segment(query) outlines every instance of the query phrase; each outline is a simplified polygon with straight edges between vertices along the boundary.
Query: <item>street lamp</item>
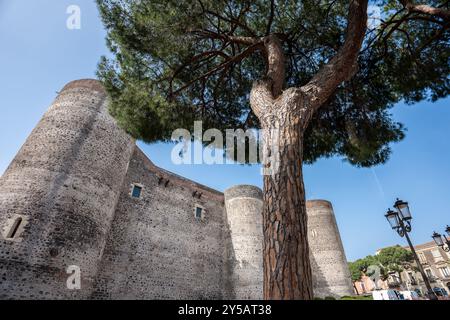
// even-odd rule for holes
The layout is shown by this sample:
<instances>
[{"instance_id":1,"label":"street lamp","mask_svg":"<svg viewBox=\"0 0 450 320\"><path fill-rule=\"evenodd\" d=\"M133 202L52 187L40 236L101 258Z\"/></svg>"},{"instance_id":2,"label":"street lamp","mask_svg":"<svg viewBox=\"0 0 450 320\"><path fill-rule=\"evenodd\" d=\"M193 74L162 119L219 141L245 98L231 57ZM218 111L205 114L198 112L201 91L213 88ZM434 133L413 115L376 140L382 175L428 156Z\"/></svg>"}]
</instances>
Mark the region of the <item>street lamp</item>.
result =
<instances>
[{"instance_id":1,"label":"street lamp","mask_svg":"<svg viewBox=\"0 0 450 320\"><path fill-rule=\"evenodd\" d=\"M411 214L410 212L408 203L398 199L397 197L397 200L394 205L394 206L397 210L399 213L401 220L409 222L412 218Z\"/></svg>"},{"instance_id":2,"label":"street lamp","mask_svg":"<svg viewBox=\"0 0 450 320\"><path fill-rule=\"evenodd\" d=\"M444 235L442 235L436 232L434 232L432 236L433 239L438 246L446 252L450 252L450 239L449 239ZM446 232L449 233L449 228L447 225L447 229Z\"/></svg>"},{"instance_id":3,"label":"street lamp","mask_svg":"<svg viewBox=\"0 0 450 320\"><path fill-rule=\"evenodd\" d=\"M392 229L396 231L401 237L405 237L415 260L419 270L425 283L426 287L428 291L428 296L430 300L438 300L434 292L431 287L429 280L421 264L413 245L411 241L408 233L412 230L411 224L412 216L409 207L408 203L397 198L397 200L394 205L395 211L390 209L387 212L385 216L389 223ZM450 231L449 227L447 231Z\"/></svg>"},{"instance_id":4,"label":"street lamp","mask_svg":"<svg viewBox=\"0 0 450 320\"><path fill-rule=\"evenodd\" d=\"M389 209L386 214L385 216L393 229L397 231L400 227L400 224L399 217L396 211Z\"/></svg>"}]
</instances>

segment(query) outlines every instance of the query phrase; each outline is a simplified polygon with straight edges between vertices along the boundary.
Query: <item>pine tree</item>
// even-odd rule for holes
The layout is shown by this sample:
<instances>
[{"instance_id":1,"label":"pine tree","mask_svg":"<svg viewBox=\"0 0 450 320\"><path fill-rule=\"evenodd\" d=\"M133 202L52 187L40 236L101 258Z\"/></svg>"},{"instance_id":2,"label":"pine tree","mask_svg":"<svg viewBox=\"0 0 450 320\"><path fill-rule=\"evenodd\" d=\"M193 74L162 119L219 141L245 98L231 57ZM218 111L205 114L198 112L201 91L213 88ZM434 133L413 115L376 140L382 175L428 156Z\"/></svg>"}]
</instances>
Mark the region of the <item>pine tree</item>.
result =
<instances>
[{"instance_id":1,"label":"pine tree","mask_svg":"<svg viewBox=\"0 0 450 320\"><path fill-rule=\"evenodd\" d=\"M371 8L380 8L367 23L368 0L331 1L326 0L97 0L103 22L108 32L107 42L115 58L100 61L98 73L111 97L111 113L126 130L136 138L148 142L169 140L174 129L181 128L192 129L195 120L202 120L204 128L228 129L233 128L262 128L265 151L277 140L280 170L264 177L264 297L268 299L312 299L313 295L307 236L305 198L302 170L303 163L312 163L320 157L340 156L353 165L367 167L383 163L390 157L390 143L400 141L404 136L404 126L391 120L390 108L401 100L412 103L427 99L434 101L447 95L449 88L449 28L448 1L429 0L427 5L406 1L388 0L370 1Z\"/></svg>"}]
</instances>

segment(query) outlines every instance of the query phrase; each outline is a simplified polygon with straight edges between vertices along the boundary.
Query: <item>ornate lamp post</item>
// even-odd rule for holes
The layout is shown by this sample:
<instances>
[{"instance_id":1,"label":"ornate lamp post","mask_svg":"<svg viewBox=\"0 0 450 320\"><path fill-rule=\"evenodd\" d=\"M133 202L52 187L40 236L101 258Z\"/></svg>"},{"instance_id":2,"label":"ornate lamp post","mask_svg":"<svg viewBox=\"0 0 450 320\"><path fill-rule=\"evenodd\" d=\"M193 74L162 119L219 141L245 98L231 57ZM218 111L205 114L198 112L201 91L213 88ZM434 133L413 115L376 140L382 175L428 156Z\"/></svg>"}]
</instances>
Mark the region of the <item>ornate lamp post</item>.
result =
<instances>
[{"instance_id":1,"label":"ornate lamp post","mask_svg":"<svg viewBox=\"0 0 450 320\"><path fill-rule=\"evenodd\" d=\"M448 238L444 235L442 235L436 232L434 232L432 236L432 237L436 244L440 247L446 252L450 252L450 239ZM446 231L449 236L450 236L450 226L447 226Z\"/></svg>"},{"instance_id":2,"label":"ornate lamp post","mask_svg":"<svg viewBox=\"0 0 450 320\"><path fill-rule=\"evenodd\" d=\"M421 264L413 245L411 241L408 233L412 231L411 223L412 217L409 208L408 203L398 199L397 200L394 205L395 211L390 209L388 211L385 216L391 226L401 237L405 237L407 241L414 258L424 281L428 292L427 295L430 300L438 300L434 292L431 287L429 280Z\"/></svg>"}]
</instances>

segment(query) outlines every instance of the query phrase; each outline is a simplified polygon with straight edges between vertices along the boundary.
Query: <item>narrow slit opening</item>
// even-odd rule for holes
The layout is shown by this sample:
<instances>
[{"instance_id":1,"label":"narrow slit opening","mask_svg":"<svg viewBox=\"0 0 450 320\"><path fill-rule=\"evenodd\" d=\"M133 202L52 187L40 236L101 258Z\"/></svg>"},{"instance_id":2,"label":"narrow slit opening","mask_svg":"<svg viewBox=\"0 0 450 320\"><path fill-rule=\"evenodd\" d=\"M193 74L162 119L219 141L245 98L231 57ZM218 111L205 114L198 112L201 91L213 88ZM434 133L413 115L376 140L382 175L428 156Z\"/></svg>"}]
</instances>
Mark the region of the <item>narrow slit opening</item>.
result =
<instances>
[{"instance_id":1,"label":"narrow slit opening","mask_svg":"<svg viewBox=\"0 0 450 320\"><path fill-rule=\"evenodd\" d=\"M21 224L23 220L20 216L19 218L16 219L13 225L7 238L10 239L14 239Z\"/></svg>"}]
</instances>

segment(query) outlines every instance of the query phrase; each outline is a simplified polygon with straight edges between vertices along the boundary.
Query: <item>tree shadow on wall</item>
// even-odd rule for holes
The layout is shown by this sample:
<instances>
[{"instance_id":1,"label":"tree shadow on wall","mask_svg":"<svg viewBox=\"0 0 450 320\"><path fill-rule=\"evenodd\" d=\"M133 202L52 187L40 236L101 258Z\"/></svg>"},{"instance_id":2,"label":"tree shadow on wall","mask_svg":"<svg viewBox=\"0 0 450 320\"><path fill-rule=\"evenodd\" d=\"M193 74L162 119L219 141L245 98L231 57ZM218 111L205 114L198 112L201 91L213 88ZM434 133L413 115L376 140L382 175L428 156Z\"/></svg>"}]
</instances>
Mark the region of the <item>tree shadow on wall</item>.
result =
<instances>
[{"instance_id":1,"label":"tree shadow on wall","mask_svg":"<svg viewBox=\"0 0 450 320\"><path fill-rule=\"evenodd\" d=\"M327 280L321 268L318 264L313 254L311 252L310 256L310 260L312 272L312 276L314 292L314 297L317 298L323 298L331 296L335 296L330 289L331 285Z\"/></svg>"}]
</instances>

